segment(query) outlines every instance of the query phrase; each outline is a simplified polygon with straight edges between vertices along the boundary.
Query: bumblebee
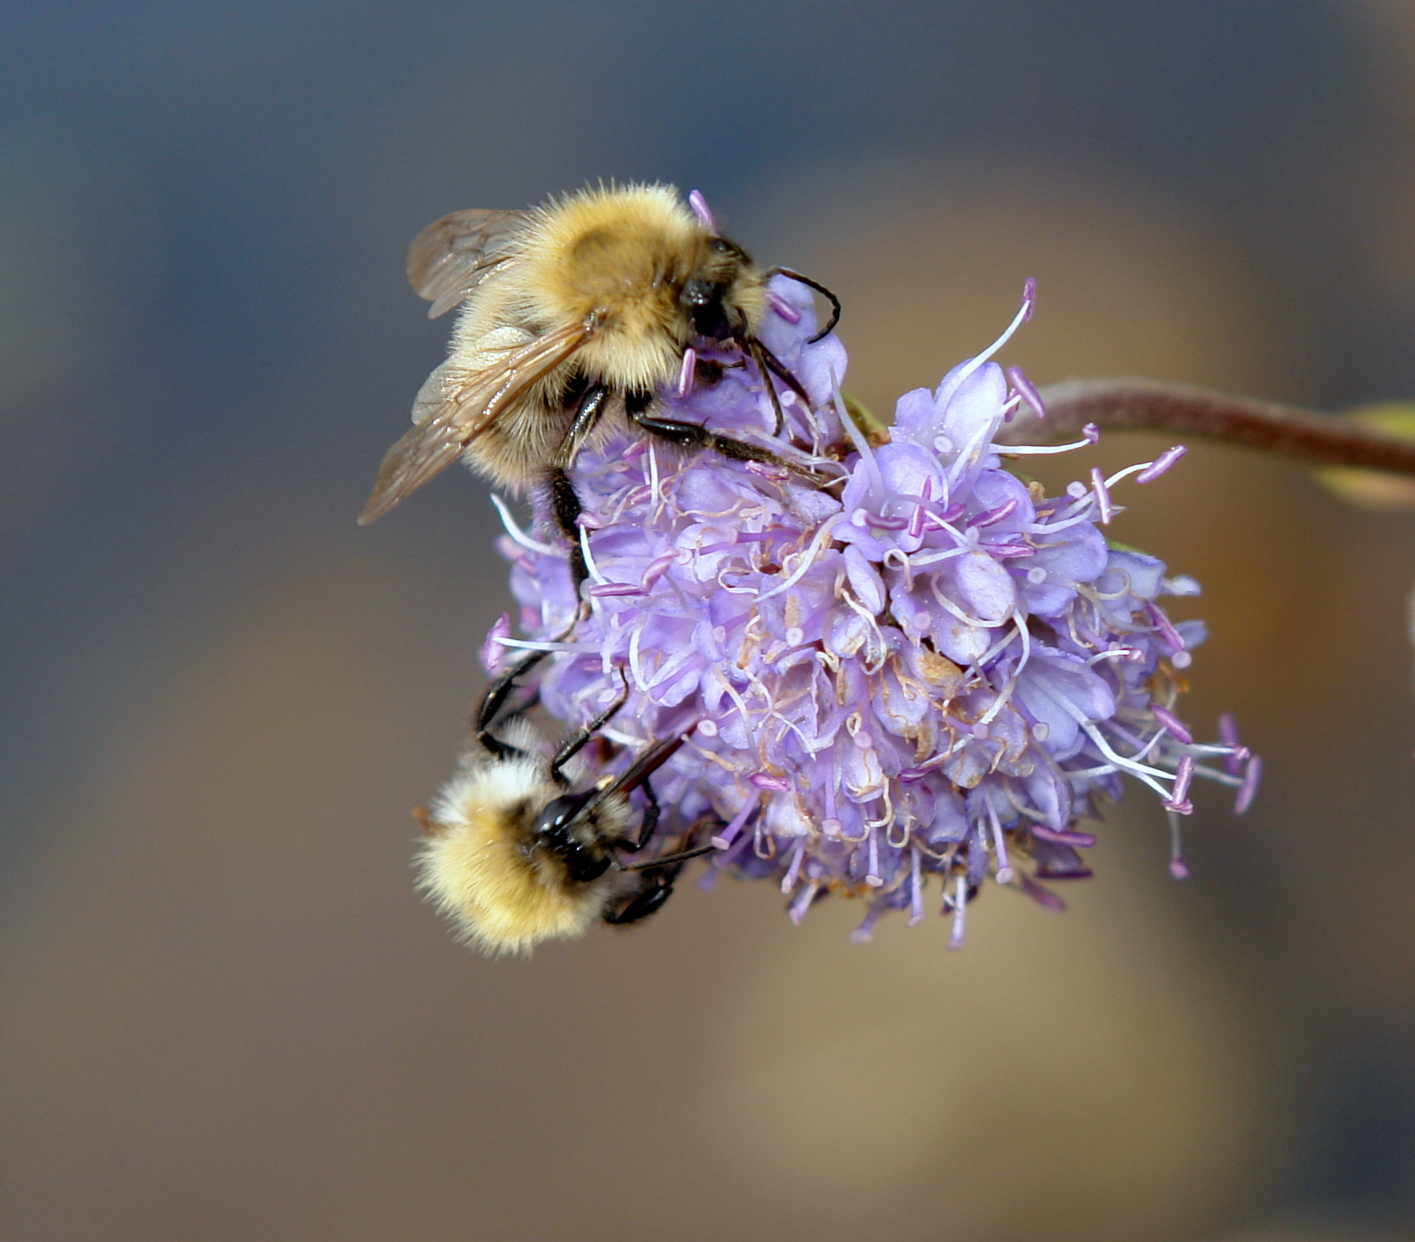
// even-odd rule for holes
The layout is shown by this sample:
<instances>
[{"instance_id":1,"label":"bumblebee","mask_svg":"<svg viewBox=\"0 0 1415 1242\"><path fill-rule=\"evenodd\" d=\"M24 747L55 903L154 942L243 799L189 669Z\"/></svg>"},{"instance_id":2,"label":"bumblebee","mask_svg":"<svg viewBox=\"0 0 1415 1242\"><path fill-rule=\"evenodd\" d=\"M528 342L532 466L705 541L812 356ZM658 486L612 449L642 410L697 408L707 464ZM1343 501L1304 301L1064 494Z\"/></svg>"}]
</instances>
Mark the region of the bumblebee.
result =
<instances>
[{"instance_id":1,"label":"bumblebee","mask_svg":"<svg viewBox=\"0 0 1415 1242\"><path fill-rule=\"evenodd\" d=\"M813 472L762 447L654 413L655 394L677 383L701 350L737 349L759 369L781 424L777 379L810 402L798 381L757 339L767 307L766 282L776 273L801 281L830 298L834 312L820 339L838 322L839 302L825 287L787 268L760 269L737 244L719 235L700 199L690 209L668 185L632 185L582 190L528 212L475 210L453 213L426 228L409 247L407 272L416 291L431 302L430 316L461 306L447 360L434 370L414 401L413 428L389 449L359 522L367 525L458 458L493 482L519 492L541 483L549 487L556 523L570 542L577 583L586 577L578 551L579 501L566 473L580 448L614 422L627 419L644 431L683 450L709 449L738 460L771 463L815 477Z\"/></svg>"},{"instance_id":2,"label":"bumblebee","mask_svg":"<svg viewBox=\"0 0 1415 1242\"><path fill-rule=\"evenodd\" d=\"M426 835L418 860L421 886L441 910L455 921L464 940L490 954L528 952L541 940L581 936L596 919L612 924L634 923L662 908L684 863L714 848L690 846L700 826L693 825L672 850L640 862L624 862L620 856L638 854L653 841L661 812L648 778L687 740L682 733L649 745L620 775L589 782L583 752L599 732L622 705L622 699L564 741L553 755L521 711L509 715L495 735L491 727L516 682L545 653L536 651L520 661L490 687L476 714L473 739L455 776L421 817ZM636 831L630 793L641 789L643 806Z\"/></svg>"}]
</instances>

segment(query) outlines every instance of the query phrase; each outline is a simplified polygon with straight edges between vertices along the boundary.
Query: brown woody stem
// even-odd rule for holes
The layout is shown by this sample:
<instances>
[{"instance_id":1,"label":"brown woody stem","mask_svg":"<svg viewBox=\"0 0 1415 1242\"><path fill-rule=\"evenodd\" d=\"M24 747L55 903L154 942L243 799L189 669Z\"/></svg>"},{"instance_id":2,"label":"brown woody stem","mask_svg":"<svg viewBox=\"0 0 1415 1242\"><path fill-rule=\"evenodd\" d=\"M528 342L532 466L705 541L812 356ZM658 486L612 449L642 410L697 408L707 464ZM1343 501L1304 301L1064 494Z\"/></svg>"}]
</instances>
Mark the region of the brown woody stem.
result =
<instances>
[{"instance_id":1,"label":"brown woody stem","mask_svg":"<svg viewBox=\"0 0 1415 1242\"><path fill-rule=\"evenodd\" d=\"M1346 419L1299 408L1172 383L1130 379L1099 379L1064 382L1040 390L1048 414L1041 420L1023 404L1011 423L1003 424L995 440L1000 444L1041 444L1075 439L1086 424L1093 423L1101 428L1164 431L1284 454L1313 464L1340 465L1415 475L1415 443L1398 441Z\"/></svg>"}]
</instances>

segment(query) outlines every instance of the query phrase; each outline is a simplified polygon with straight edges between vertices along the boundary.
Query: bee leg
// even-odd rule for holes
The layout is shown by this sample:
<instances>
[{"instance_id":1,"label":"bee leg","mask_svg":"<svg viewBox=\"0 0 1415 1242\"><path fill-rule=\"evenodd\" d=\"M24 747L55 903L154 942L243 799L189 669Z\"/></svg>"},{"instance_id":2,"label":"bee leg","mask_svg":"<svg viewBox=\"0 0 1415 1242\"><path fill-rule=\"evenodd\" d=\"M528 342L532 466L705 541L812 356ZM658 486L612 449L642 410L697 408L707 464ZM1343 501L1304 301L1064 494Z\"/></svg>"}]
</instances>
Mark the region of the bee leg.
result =
<instances>
[{"instance_id":1,"label":"bee leg","mask_svg":"<svg viewBox=\"0 0 1415 1242\"><path fill-rule=\"evenodd\" d=\"M519 679L544 658L547 652L542 650L531 650L504 672L488 687L475 713L474 728L478 742L493 756L500 757L524 754L521 750L498 739L490 731L490 725L501 710Z\"/></svg>"},{"instance_id":2,"label":"bee leg","mask_svg":"<svg viewBox=\"0 0 1415 1242\"><path fill-rule=\"evenodd\" d=\"M640 832L637 839L627 837L621 838L615 843L618 848L629 853L636 853L647 845L656 830L661 814L661 808L650 781L646 779L638 786L643 792L646 804L641 820Z\"/></svg>"},{"instance_id":3,"label":"bee leg","mask_svg":"<svg viewBox=\"0 0 1415 1242\"><path fill-rule=\"evenodd\" d=\"M484 694L473 717L472 728L479 743L494 756L520 755L525 753L519 748L510 745L493 736L489 730L519 680L549 654L545 649L530 649L494 680ZM568 638L574 628L574 623L553 640L560 643ZM537 699L533 699L519 707L512 715L517 715L533 706Z\"/></svg>"},{"instance_id":4,"label":"bee leg","mask_svg":"<svg viewBox=\"0 0 1415 1242\"><path fill-rule=\"evenodd\" d=\"M713 432L698 424L652 416L647 412L652 399L649 394L631 394L625 397L625 411L633 422L643 430L681 448L690 449L709 449L732 460L758 462L790 470L818 483L823 480L816 472L790 463L769 450Z\"/></svg>"},{"instance_id":5,"label":"bee leg","mask_svg":"<svg viewBox=\"0 0 1415 1242\"><path fill-rule=\"evenodd\" d=\"M581 542L581 529L577 521L583 510L579 497L564 468L560 466L553 466L548 474L552 510L557 526L569 545L569 566L576 599L580 600L582 587L590 577ZM583 613L584 605L582 600L579 607Z\"/></svg>"},{"instance_id":6,"label":"bee leg","mask_svg":"<svg viewBox=\"0 0 1415 1242\"><path fill-rule=\"evenodd\" d=\"M561 440L549 476L553 512L557 527L569 544L572 581L577 600L589 575L581 543L581 530L578 520L582 512L582 505L567 472L567 468L606 410L610 393L602 383L591 384L579 397L573 420Z\"/></svg>"},{"instance_id":7,"label":"bee leg","mask_svg":"<svg viewBox=\"0 0 1415 1242\"><path fill-rule=\"evenodd\" d=\"M587 388L579 400L574 419L562 439L556 455L557 465L567 466L574 458L580 446L593 430L607 407L609 392L603 383L596 383Z\"/></svg>"},{"instance_id":8,"label":"bee leg","mask_svg":"<svg viewBox=\"0 0 1415 1242\"><path fill-rule=\"evenodd\" d=\"M656 912L667 900L673 891L673 878L666 877L660 872L649 872L646 876L642 887L621 904L606 909L601 917L604 922L611 925L623 925L636 922Z\"/></svg>"},{"instance_id":9,"label":"bee leg","mask_svg":"<svg viewBox=\"0 0 1415 1242\"><path fill-rule=\"evenodd\" d=\"M657 911L672 893L675 881L683 866L683 860L676 857L665 860L652 860L647 864L632 869L641 871L639 887L623 904L610 908L601 916L608 924L626 924L638 921ZM660 806L649 782L645 780L641 786L647 802L643 816L640 836L637 842L626 841L620 842L620 848L634 853L648 843L657 827L660 814Z\"/></svg>"},{"instance_id":10,"label":"bee leg","mask_svg":"<svg viewBox=\"0 0 1415 1242\"><path fill-rule=\"evenodd\" d=\"M764 379L768 370L782 380L794 392L807 407L812 403L809 395L794 374L761 342L752 337L749 343L749 351L752 352Z\"/></svg>"},{"instance_id":11,"label":"bee leg","mask_svg":"<svg viewBox=\"0 0 1415 1242\"><path fill-rule=\"evenodd\" d=\"M643 872L640 887L620 904L602 914L603 921L612 924L625 924L637 921L657 911L668 899L685 862L705 854L718 852L712 843L671 853L642 863L622 866L621 870L635 870ZM691 826L680 839L680 844L686 844L708 823L719 822L709 815ZM655 799L651 802L653 826L657 821L657 803ZM640 845L650 838L652 826L642 833ZM644 822L649 823L650 815L646 810ZM647 783L644 788L652 799Z\"/></svg>"},{"instance_id":12,"label":"bee leg","mask_svg":"<svg viewBox=\"0 0 1415 1242\"><path fill-rule=\"evenodd\" d=\"M784 411L764 357L764 348L752 338L748 343L748 350L757 367L774 413L773 435L779 438L784 426Z\"/></svg>"},{"instance_id":13,"label":"bee leg","mask_svg":"<svg viewBox=\"0 0 1415 1242\"><path fill-rule=\"evenodd\" d=\"M609 707L569 737L561 746L550 763L550 772L557 780L561 779L561 770L566 763L583 749L592 738L623 706L629 695L627 680L625 679L623 693Z\"/></svg>"}]
</instances>

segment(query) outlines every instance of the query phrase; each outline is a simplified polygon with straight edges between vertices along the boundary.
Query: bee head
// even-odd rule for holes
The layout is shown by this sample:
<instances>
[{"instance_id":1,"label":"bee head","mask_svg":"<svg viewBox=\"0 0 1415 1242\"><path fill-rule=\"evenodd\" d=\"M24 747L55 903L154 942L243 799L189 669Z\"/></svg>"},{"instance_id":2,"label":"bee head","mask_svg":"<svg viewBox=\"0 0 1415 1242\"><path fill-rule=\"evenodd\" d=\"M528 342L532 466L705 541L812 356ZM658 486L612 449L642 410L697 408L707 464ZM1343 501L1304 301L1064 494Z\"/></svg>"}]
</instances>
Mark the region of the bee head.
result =
<instances>
[{"instance_id":1,"label":"bee head","mask_svg":"<svg viewBox=\"0 0 1415 1242\"><path fill-rule=\"evenodd\" d=\"M723 341L737 338L750 329L755 316L750 312L760 298L761 277L751 260L741 248L724 238L713 236L708 239L705 257L683 286L679 299L692 324L695 334L706 339Z\"/></svg>"},{"instance_id":2,"label":"bee head","mask_svg":"<svg viewBox=\"0 0 1415 1242\"><path fill-rule=\"evenodd\" d=\"M535 847L551 853L563 863L569 879L577 883L586 883L600 878L611 865L611 857L595 813L599 806L587 806L597 794L593 791L563 794L547 804L540 813L532 830L531 839Z\"/></svg>"}]
</instances>

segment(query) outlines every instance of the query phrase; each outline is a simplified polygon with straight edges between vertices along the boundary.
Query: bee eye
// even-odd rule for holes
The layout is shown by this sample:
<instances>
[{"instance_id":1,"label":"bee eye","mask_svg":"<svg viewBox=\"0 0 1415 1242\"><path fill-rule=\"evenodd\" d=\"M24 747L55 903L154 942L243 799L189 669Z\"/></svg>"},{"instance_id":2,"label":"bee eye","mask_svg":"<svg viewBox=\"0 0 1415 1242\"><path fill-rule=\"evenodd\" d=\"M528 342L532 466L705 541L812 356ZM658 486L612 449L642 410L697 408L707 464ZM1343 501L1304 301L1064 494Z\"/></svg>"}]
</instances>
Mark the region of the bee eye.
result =
<instances>
[{"instance_id":1,"label":"bee eye","mask_svg":"<svg viewBox=\"0 0 1415 1242\"><path fill-rule=\"evenodd\" d=\"M553 800L540 812L533 830L533 835L538 839L543 840L553 848L558 848L557 842L568 839L568 828L590 797L586 792L563 795Z\"/></svg>"},{"instance_id":2,"label":"bee eye","mask_svg":"<svg viewBox=\"0 0 1415 1242\"><path fill-rule=\"evenodd\" d=\"M727 253L730 249L729 245L721 238L714 237L710 242L710 248L718 253Z\"/></svg>"},{"instance_id":3,"label":"bee eye","mask_svg":"<svg viewBox=\"0 0 1415 1242\"><path fill-rule=\"evenodd\" d=\"M585 842L571 832L572 826L592 795L587 792L563 795L550 802L540 813L533 830L533 839L543 848L558 856L563 862L570 880L577 883L587 883L600 877L611 866L608 853L591 849Z\"/></svg>"}]
</instances>

